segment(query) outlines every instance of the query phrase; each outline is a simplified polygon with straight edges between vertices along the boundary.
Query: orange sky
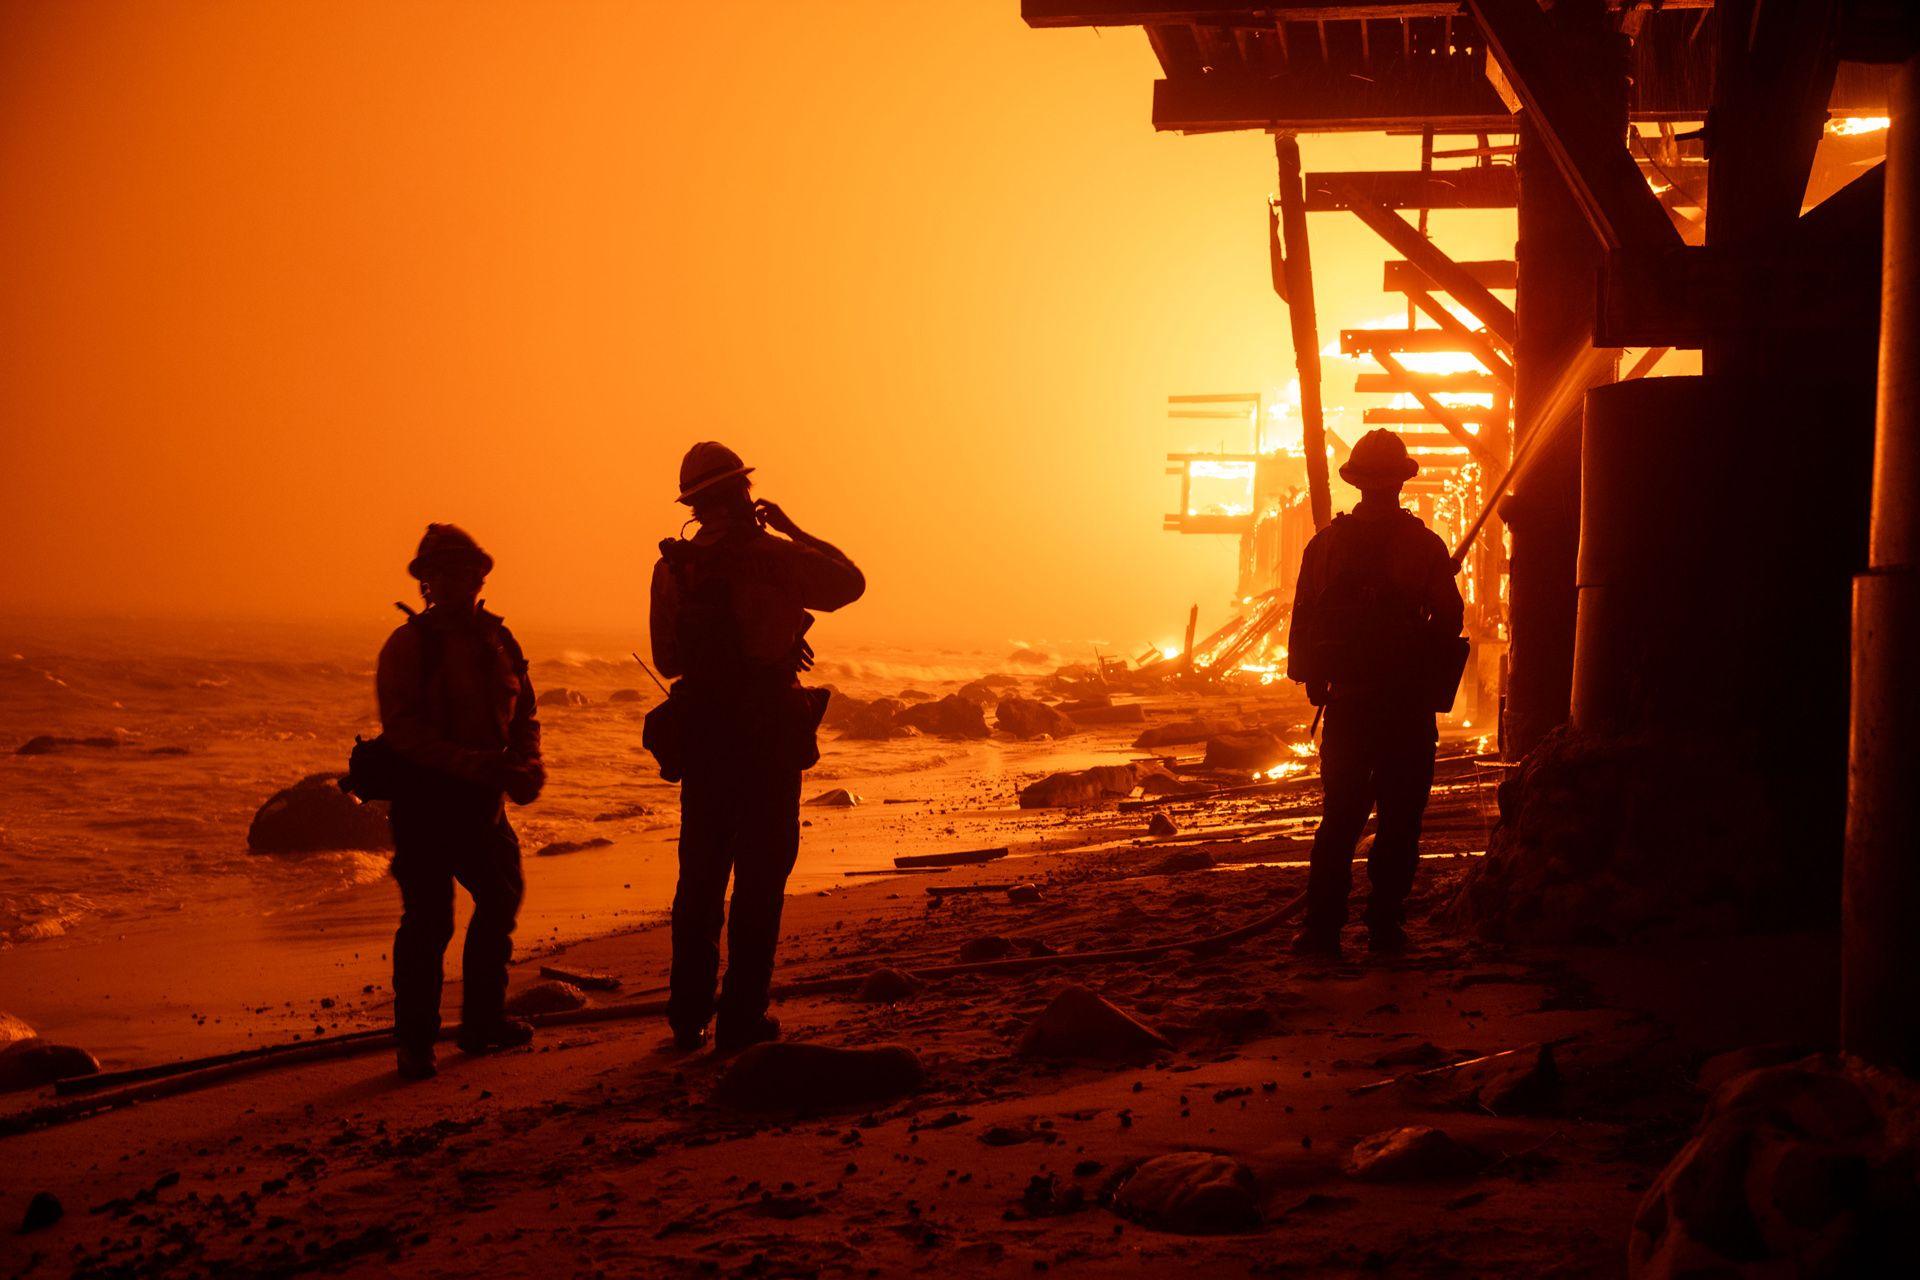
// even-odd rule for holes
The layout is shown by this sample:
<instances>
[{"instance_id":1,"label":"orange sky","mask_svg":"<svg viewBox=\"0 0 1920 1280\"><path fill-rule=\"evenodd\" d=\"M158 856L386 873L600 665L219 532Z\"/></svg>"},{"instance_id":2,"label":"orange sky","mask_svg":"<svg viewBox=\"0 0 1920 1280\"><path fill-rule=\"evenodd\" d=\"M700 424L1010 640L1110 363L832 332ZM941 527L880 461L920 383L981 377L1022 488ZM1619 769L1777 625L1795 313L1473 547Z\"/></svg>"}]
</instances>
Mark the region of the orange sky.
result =
<instances>
[{"instance_id":1,"label":"orange sky","mask_svg":"<svg viewBox=\"0 0 1920 1280\"><path fill-rule=\"evenodd\" d=\"M673 471L691 440L723 438L759 466L760 490L863 564L871 592L833 631L872 639L1139 643L1173 638L1191 601L1217 619L1232 584L1232 540L1161 533L1174 494L1161 455L1188 442L1163 416L1168 392L1276 389L1292 372L1285 311L1268 286L1262 203L1274 180L1264 135L1156 136L1148 122L1154 59L1138 31L1028 31L1013 0L957 4L314 3L194 2L0 7L0 425L0 611L368 617L385 626L412 544L428 518L466 523L500 559L488 597L521 624L644 627L644 585L655 542L678 528ZM1351 218L1314 218L1324 334L1387 314L1377 243ZM1309 169L1411 164L1407 139L1306 138ZM1512 216L1474 214L1435 224L1457 256L1509 255Z\"/></svg>"}]
</instances>

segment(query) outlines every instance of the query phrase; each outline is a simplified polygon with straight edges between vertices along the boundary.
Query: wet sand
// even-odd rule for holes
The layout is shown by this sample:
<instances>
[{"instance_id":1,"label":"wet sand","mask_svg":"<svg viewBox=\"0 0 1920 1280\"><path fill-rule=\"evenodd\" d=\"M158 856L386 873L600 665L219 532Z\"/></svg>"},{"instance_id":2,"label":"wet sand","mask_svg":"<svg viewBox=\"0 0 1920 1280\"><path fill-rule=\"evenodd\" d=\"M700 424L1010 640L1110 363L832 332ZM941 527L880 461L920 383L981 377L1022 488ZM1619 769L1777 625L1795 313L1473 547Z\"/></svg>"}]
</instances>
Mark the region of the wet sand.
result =
<instances>
[{"instance_id":1,"label":"wet sand","mask_svg":"<svg viewBox=\"0 0 1920 1280\"><path fill-rule=\"evenodd\" d=\"M268 1073L0 1141L0 1205L13 1214L38 1189L58 1195L68 1216L46 1231L0 1243L9 1270L28 1275L329 1271L360 1275L894 1275L920 1271L977 1274L1619 1275L1638 1196L1699 1113L1691 1078L1706 1053L1758 1041L1814 1036L1832 939L1812 937L1555 954L1494 949L1451 936L1424 917L1448 892L1459 858L1424 863L1406 957L1306 963L1287 955L1285 928L1228 947L1005 976L942 978L894 1005L829 994L781 1002L788 1037L836 1046L907 1045L929 1073L921 1092L835 1110L758 1114L721 1106L713 1095L728 1058L677 1054L655 1018L545 1030L531 1049L477 1059L446 1051L438 1080L403 1086L384 1053ZM929 876L846 881L791 898L780 978L786 982L952 962L967 941L992 934L1070 954L1211 934L1267 915L1302 888L1300 818L1311 818L1310 794L1195 809L1222 828L1286 820L1285 834L1221 836L1146 839L1143 814L1047 820L1033 835L1099 839L1099 845ZM1147 1229L1106 1207L1113 1182L1143 1158L1182 1149L1222 1152L1250 1168L1265 1226L1248 1234L1200 1237ZM1051 1063L1016 1054L1019 1034L1067 983L1082 983L1163 1032L1172 1047L1141 1064ZM1422 1086L1366 1087L1421 1068L1554 1041L1563 1085L1538 1111L1495 1115L1472 1099L1470 1069ZM1360 1137L1411 1123L1439 1127L1478 1152L1474 1171L1386 1184L1349 1177L1342 1165ZM665 980L666 931L653 927L566 946L564 962L620 974L624 990L596 1001L643 997ZM1428 852L1471 854L1484 838L1459 791L1442 797ZM1002 893L929 896L929 884L1034 882L1039 901L1016 903ZM1769 998L1731 1007L1715 996L1733 971ZM1218 861L1199 870L1163 871L1167 854L1200 848Z\"/></svg>"}]
</instances>

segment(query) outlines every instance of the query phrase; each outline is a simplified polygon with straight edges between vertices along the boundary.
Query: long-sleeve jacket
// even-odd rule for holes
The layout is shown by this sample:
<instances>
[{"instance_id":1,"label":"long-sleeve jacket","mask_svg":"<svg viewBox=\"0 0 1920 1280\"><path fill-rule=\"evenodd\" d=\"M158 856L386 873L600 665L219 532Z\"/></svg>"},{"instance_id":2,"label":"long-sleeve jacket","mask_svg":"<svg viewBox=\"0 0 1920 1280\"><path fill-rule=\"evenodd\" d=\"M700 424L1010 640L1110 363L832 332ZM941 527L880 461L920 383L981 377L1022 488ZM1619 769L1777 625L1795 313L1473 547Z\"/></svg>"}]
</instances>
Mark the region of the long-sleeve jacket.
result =
<instances>
[{"instance_id":1,"label":"long-sleeve jacket","mask_svg":"<svg viewBox=\"0 0 1920 1280\"><path fill-rule=\"evenodd\" d=\"M1437 638L1459 636L1464 618L1464 606L1446 544L1413 514L1395 506L1375 506L1365 501L1314 535L1303 554L1288 635L1288 676L1337 697L1369 696L1403 687L1426 658L1419 648Z\"/></svg>"},{"instance_id":2,"label":"long-sleeve jacket","mask_svg":"<svg viewBox=\"0 0 1920 1280\"><path fill-rule=\"evenodd\" d=\"M691 574L713 573L725 575L741 657L746 663L772 668L787 662L809 625L808 610L834 611L861 598L866 586L862 572L844 556L774 535L752 522L737 522L702 528L692 541L696 553ZM655 666L668 678L686 674L690 656L680 652L680 621L685 600L672 568L664 557L655 564L651 583L650 636Z\"/></svg>"},{"instance_id":3,"label":"long-sleeve jacket","mask_svg":"<svg viewBox=\"0 0 1920 1280\"><path fill-rule=\"evenodd\" d=\"M534 691L521 650L500 618L481 609L472 620L460 620L429 609L393 631L380 652L375 682L384 737L402 757L443 775L496 788L500 768L528 765L540 761L540 732Z\"/></svg>"}]
</instances>

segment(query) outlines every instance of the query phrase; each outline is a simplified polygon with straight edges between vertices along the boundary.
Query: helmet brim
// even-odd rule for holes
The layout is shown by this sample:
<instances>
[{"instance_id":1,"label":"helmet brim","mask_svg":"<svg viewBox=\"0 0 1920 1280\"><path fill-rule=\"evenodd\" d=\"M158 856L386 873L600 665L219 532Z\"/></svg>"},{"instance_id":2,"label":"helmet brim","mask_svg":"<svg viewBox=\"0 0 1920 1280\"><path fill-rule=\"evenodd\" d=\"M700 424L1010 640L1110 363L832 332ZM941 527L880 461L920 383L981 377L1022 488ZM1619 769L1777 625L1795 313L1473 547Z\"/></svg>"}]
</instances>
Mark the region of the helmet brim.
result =
<instances>
[{"instance_id":1,"label":"helmet brim","mask_svg":"<svg viewBox=\"0 0 1920 1280\"><path fill-rule=\"evenodd\" d=\"M423 580L438 565L456 561L466 561L475 564L483 576L490 574L494 566L493 558L483 551L473 550L447 550L413 558L407 567L408 574L418 580Z\"/></svg>"},{"instance_id":2,"label":"helmet brim","mask_svg":"<svg viewBox=\"0 0 1920 1280\"><path fill-rule=\"evenodd\" d=\"M1383 469L1355 467L1351 461L1340 467L1338 474L1343 480L1356 487L1374 483L1403 483L1419 474L1419 464L1409 457L1403 464L1397 464Z\"/></svg>"},{"instance_id":3,"label":"helmet brim","mask_svg":"<svg viewBox=\"0 0 1920 1280\"><path fill-rule=\"evenodd\" d=\"M676 500L681 503L691 505L696 496L726 481L750 475L756 468L749 466L742 466L705 477L691 487L682 489Z\"/></svg>"}]
</instances>

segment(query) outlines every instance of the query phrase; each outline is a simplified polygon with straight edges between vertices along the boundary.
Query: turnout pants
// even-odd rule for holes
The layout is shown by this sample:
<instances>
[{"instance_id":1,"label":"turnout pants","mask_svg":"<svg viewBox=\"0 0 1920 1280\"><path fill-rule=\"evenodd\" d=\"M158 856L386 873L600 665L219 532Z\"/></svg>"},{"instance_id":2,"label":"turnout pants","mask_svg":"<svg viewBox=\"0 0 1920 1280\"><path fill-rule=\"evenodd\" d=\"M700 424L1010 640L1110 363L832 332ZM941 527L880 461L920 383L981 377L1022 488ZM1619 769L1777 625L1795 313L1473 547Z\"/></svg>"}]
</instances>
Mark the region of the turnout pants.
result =
<instances>
[{"instance_id":1,"label":"turnout pants","mask_svg":"<svg viewBox=\"0 0 1920 1280\"><path fill-rule=\"evenodd\" d=\"M485 1027L502 1019L513 933L524 892L519 842L503 812L464 806L456 808L396 801L391 812L396 849L392 870L402 895L402 919L393 944L396 1039L408 1047L429 1047L439 1033L444 954L454 932L454 883L465 886L475 905L464 943L462 1023Z\"/></svg>"},{"instance_id":2,"label":"turnout pants","mask_svg":"<svg viewBox=\"0 0 1920 1280\"><path fill-rule=\"evenodd\" d=\"M702 1029L717 1011L721 1025L750 1025L766 1012L786 884L798 855L801 772L797 767L737 760L690 763L683 780L678 882L672 906L669 1021L676 1030ZM715 993L723 919L727 935L728 964L717 1002ZM733 884L730 911L724 909L729 876Z\"/></svg>"},{"instance_id":3,"label":"turnout pants","mask_svg":"<svg viewBox=\"0 0 1920 1280\"><path fill-rule=\"evenodd\" d=\"M1421 825L1432 784L1436 738L1435 715L1414 705L1334 701L1327 704L1320 756L1324 800L1323 815L1312 845L1306 929L1322 936L1336 935L1346 921L1356 843L1376 805L1379 820L1368 857L1370 893L1365 919L1370 928L1399 928L1416 869Z\"/></svg>"}]
</instances>

